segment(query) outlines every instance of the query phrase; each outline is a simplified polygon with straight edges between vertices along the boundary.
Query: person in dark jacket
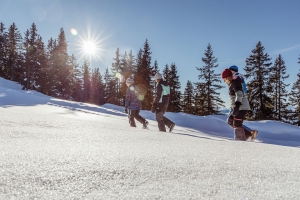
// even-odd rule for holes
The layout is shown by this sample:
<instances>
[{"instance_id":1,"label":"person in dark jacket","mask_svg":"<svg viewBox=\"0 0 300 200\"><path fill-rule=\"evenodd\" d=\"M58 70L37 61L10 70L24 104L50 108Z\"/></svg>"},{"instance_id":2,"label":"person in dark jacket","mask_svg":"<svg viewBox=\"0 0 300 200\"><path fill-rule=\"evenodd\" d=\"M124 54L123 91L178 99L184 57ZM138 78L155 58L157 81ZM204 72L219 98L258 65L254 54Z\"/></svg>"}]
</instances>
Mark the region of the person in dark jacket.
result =
<instances>
[{"instance_id":1,"label":"person in dark jacket","mask_svg":"<svg viewBox=\"0 0 300 200\"><path fill-rule=\"evenodd\" d=\"M140 122L143 126L144 129L147 129L148 121L147 121L139 114L142 107L141 100L139 99L140 97L140 93L137 87L134 83L134 81L130 76L126 81L126 86L127 84L128 88L126 92L125 107L125 113L129 114L128 115L130 127L136 127L135 119Z\"/></svg>"},{"instance_id":2,"label":"person in dark jacket","mask_svg":"<svg viewBox=\"0 0 300 200\"><path fill-rule=\"evenodd\" d=\"M152 105L151 111L156 114L156 119L158 123L158 125L159 131L166 132L166 125L169 129L170 133L173 129L175 125L176 124L164 116L169 104L170 94L170 88L169 84L165 81L163 79L161 74L160 73L156 73L154 78L156 82L156 96Z\"/></svg>"},{"instance_id":3,"label":"person in dark jacket","mask_svg":"<svg viewBox=\"0 0 300 200\"><path fill-rule=\"evenodd\" d=\"M249 137L252 135L249 135L249 131L245 130L243 126L243 121L245 120L246 116L246 115L250 109L249 100L248 102L247 94L244 93L244 90L243 85L244 81L238 76L233 76L231 70L229 69L225 69L222 73L221 75L223 80L228 84L229 88L229 94L231 102L231 108L232 110L227 120L227 123L234 128L235 135L235 139L238 140L244 140L244 141Z\"/></svg>"}]
</instances>

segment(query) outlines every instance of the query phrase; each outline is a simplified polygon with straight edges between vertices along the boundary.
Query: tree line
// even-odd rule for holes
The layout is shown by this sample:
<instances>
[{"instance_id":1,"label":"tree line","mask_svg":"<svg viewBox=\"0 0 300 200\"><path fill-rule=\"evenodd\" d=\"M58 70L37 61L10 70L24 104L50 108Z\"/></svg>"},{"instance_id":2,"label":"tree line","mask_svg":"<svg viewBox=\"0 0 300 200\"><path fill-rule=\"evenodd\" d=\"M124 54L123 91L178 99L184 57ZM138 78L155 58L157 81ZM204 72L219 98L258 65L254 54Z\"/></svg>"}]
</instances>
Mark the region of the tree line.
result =
<instances>
[{"instance_id":1,"label":"tree line","mask_svg":"<svg viewBox=\"0 0 300 200\"><path fill-rule=\"evenodd\" d=\"M137 55L133 55L132 51L123 53L117 48L111 67L105 69L105 73L101 74L99 68L91 68L86 58L80 67L74 54L68 55L68 47L64 30L62 27L57 38L50 38L46 46L38 32L36 25L32 23L31 27L22 35L14 23L6 29L4 23L0 22L0 77L21 83L24 90L36 90L47 95L66 100L85 102L100 105L107 103L123 106L125 101L126 86L125 81L129 76L133 77L141 93L142 105L144 110L150 110L155 94L155 82L153 78L156 72L162 73L165 80L169 82L171 91L170 103L167 112L182 112L201 116L220 113L220 108L224 107L224 102L220 97L220 89L225 88L221 84L221 76L214 71L218 67L217 60L209 43L202 58L203 66L195 68L198 72L198 82L187 81L184 91L182 93L176 63L167 64L160 70L156 59L152 65L151 48L147 39ZM265 120L265 119L282 121L300 126L300 72L297 74L298 78L289 92L285 89L290 85L285 83L287 77L285 63L280 53L273 64L268 54L264 52L265 48L259 40L248 59L246 58L244 67L251 110L247 116L247 120ZM294 108L288 107L290 104Z\"/></svg>"}]
</instances>

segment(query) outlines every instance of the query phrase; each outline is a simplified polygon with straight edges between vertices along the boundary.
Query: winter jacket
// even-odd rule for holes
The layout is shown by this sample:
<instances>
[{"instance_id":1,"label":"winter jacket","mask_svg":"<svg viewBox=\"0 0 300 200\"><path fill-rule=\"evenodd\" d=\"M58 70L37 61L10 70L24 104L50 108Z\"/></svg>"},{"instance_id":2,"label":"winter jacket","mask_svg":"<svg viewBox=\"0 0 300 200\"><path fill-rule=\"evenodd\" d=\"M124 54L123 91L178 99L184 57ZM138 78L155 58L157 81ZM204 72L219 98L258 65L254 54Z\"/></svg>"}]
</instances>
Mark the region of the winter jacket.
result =
<instances>
[{"instance_id":1,"label":"winter jacket","mask_svg":"<svg viewBox=\"0 0 300 200\"><path fill-rule=\"evenodd\" d=\"M231 82L229 86L229 92L231 103L231 109L233 109L235 105L236 100L237 101L241 102L242 105L240 106L239 110L250 110L250 107L248 99L247 94L244 93L243 86L244 81L238 76L233 76L233 80Z\"/></svg>"},{"instance_id":2,"label":"winter jacket","mask_svg":"<svg viewBox=\"0 0 300 200\"><path fill-rule=\"evenodd\" d=\"M129 109L130 110L141 110L142 108L141 100L139 99L140 95L140 93L136 85L134 84L133 84L129 86L126 92L125 107Z\"/></svg>"},{"instance_id":3,"label":"winter jacket","mask_svg":"<svg viewBox=\"0 0 300 200\"><path fill-rule=\"evenodd\" d=\"M156 96L154 100L153 104L157 104L157 107L161 109L166 110L168 106L170 97L170 87L168 83L168 82L161 80L156 86L157 90L156 92Z\"/></svg>"},{"instance_id":4,"label":"winter jacket","mask_svg":"<svg viewBox=\"0 0 300 200\"><path fill-rule=\"evenodd\" d=\"M247 89L245 79L243 75L238 72L236 72L233 76L233 77L237 76L241 78L243 80L243 84L242 85L244 94L247 94Z\"/></svg>"}]
</instances>

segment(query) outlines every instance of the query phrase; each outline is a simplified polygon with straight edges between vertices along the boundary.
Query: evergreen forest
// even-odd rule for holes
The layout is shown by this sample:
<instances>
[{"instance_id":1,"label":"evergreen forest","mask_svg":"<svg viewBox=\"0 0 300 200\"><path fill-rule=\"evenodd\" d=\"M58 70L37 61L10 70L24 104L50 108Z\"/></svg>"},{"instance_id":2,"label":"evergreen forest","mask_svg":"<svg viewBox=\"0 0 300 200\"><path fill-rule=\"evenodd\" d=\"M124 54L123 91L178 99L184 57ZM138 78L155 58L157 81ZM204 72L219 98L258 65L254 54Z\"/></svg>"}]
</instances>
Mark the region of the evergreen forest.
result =
<instances>
[{"instance_id":1,"label":"evergreen forest","mask_svg":"<svg viewBox=\"0 0 300 200\"><path fill-rule=\"evenodd\" d=\"M131 52L122 52L117 48L110 68L106 68L102 75L99 68L91 68L86 58L81 66L74 55L69 55L67 39L63 28L59 29L57 38L50 38L47 42L39 35L35 22L22 35L15 23L7 27L0 21L0 77L20 83L24 90L34 90L53 97L66 100L83 102L98 105L107 103L124 106L127 87L125 81L129 76L133 77L143 97L142 105L144 110L151 110L156 88L154 77L155 73L160 72L165 80L169 82L171 91L168 112L182 112L202 116L216 114L220 114L220 109L225 106L220 96L220 89L224 88L220 74L214 72L218 66L218 59L214 54L212 46L208 43L207 47L203 49L202 61L201 66L196 66L198 81L193 83L189 79L183 87L179 81L180 77L175 62L166 64L160 69L156 60L152 62L150 42L146 39L142 47L136 55ZM245 58L244 75L246 79L249 102L252 110L247 115L247 120L275 120L300 126L300 70L297 75L297 80L291 85L286 83L289 77L286 71L287 67L283 58L280 54L272 61L260 40L250 52L249 57ZM290 91L286 91L288 86L292 86ZM296 59L300 65L300 56Z\"/></svg>"}]
</instances>

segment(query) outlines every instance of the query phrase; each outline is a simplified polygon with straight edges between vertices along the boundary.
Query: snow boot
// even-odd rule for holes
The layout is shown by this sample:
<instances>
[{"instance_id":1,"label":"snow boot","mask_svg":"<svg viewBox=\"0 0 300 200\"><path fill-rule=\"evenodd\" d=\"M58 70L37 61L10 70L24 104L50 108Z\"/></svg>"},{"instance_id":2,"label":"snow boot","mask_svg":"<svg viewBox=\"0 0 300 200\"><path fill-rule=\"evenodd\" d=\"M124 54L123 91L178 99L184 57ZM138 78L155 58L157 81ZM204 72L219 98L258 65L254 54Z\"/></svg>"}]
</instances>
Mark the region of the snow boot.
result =
<instances>
[{"instance_id":1,"label":"snow boot","mask_svg":"<svg viewBox=\"0 0 300 200\"><path fill-rule=\"evenodd\" d=\"M254 141L258 134L258 131L256 130L251 130L251 141Z\"/></svg>"},{"instance_id":2,"label":"snow boot","mask_svg":"<svg viewBox=\"0 0 300 200\"><path fill-rule=\"evenodd\" d=\"M143 123L143 129L149 129L147 126L149 123L150 122L146 121Z\"/></svg>"},{"instance_id":3,"label":"snow boot","mask_svg":"<svg viewBox=\"0 0 300 200\"><path fill-rule=\"evenodd\" d=\"M172 132L173 128L174 130L175 125L176 124L172 123L169 128L169 132Z\"/></svg>"}]
</instances>

